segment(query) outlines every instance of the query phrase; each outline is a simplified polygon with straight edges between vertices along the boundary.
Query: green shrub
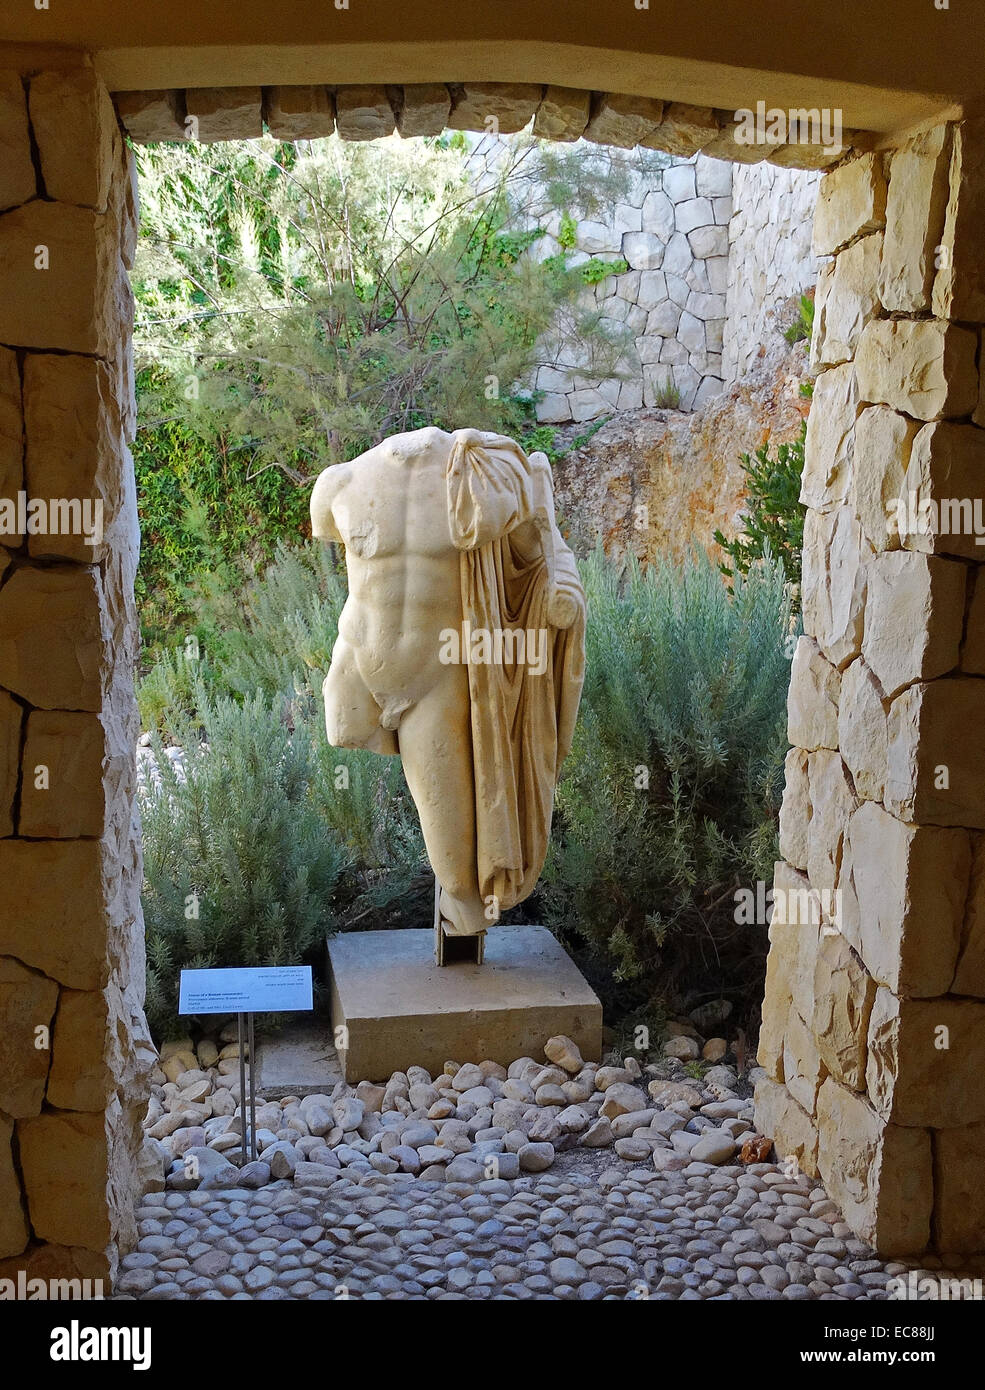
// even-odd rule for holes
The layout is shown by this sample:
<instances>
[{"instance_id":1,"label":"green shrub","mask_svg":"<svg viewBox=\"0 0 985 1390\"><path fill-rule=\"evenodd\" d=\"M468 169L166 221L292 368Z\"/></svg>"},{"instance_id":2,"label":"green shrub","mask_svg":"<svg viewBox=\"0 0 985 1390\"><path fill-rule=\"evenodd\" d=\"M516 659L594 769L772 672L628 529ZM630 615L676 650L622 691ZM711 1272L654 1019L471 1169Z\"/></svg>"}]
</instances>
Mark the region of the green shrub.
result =
<instances>
[{"instance_id":1,"label":"green shrub","mask_svg":"<svg viewBox=\"0 0 985 1390\"><path fill-rule=\"evenodd\" d=\"M208 690L242 699L260 692L291 721L292 712L308 718L319 705L321 683L330 663L339 614L348 592L344 568L328 546L309 542L293 546L281 541L275 545L273 562L236 592L218 591L201 601L197 618L186 634L179 633L174 644L157 650L153 664L136 688L143 728L161 729L163 717L172 709L191 711L197 682ZM189 660L189 646L196 656Z\"/></svg>"},{"instance_id":2,"label":"green shrub","mask_svg":"<svg viewBox=\"0 0 985 1390\"><path fill-rule=\"evenodd\" d=\"M813 294L800 295L798 315L791 325L785 330L783 336L790 345L802 341L810 342L813 332L815 305Z\"/></svg>"},{"instance_id":3,"label":"green shrub","mask_svg":"<svg viewBox=\"0 0 985 1390\"><path fill-rule=\"evenodd\" d=\"M527 190L539 190L545 220L562 205L589 216L623 197L631 171L519 137L495 180L478 189L470 172L470 143L452 138L366 146L330 139L285 145L268 137L222 145L150 145L138 149L142 231L133 278L139 428L134 450L144 541L138 587L145 642L167 645L173 628L196 618L206 572L208 593L232 591L270 560L277 539L298 541L308 533L307 503L311 482L323 467L355 456L388 435L426 425L487 428L519 437L533 421L533 392L513 388L530 377L542 336L563 314L563 338L599 351L599 374L628 344L584 298L586 277L605 278L626 264L618 261L573 265L568 251L544 261L527 253L547 228L527 225Z\"/></svg>"},{"instance_id":4,"label":"green shrub","mask_svg":"<svg viewBox=\"0 0 985 1390\"><path fill-rule=\"evenodd\" d=\"M569 210L564 210L561 214L557 239L561 247L565 250L573 250L577 243L577 220Z\"/></svg>"},{"instance_id":5,"label":"green shrub","mask_svg":"<svg viewBox=\"0 0 985 1390\"><path fill-rule=\"evenodd\" d=\"M584 282L589 285L595 285L614 275L620 275L629 270L629 264L625 259L605 260L598 257L594 257L579 267L579 272Z\"/></svg>"},{"instance_id":6,"label":"green shrub","mask_svg":"<svg viewBox=\"0 0 985 1390\"><path fill-rule=\"evenodd\" d=\"M151 413L151 401L159 412L173 396L173 383L157 368L140 372L137 379L140 424L133 450L142 538L140 562L135 587L145 642L155 647L172 644L176 628L188 631L202 602L211 596L237 590L253 572L271 561L278 538L300 539L309 528L308 494L278 468L252 472L242 450L231 449L229 439L213 434L210 423L172 420L156 423Z\"/></svg>"},{"instance_id":7,"label":"green shrub","mask_svg":"<svg viewBox=\"0 0 985 1390\"><path fill-rule=\"evenodd\" d=\"M767 557L774 557L782 566L786 580L791 587L794 609L798 608L804 523L806 508L800 501L807 424L805 420L796 440L778 446L774 455L768 440L757 450L753 459L747 453L740 457L748 482L742 530L735 539L729 541L719 529L713 536L732 562L720 564L721 572L732 581L738 575L748 575L751 567Z\"/></svg>"},{"instance_id":8,"label":"green shrub","mask_svg":"<svg viewBox=\"0 0 985 1390\"><path fill-rule=\"evenodd\" d=\"M552 464L562 455L557 446L557 427L550 425L539 425L527 430L519 441L527 454L537 451L545 453Z\"/></svg>"},{"instance_id":9,"label":"green shrub","mask_svg":"<svg viewBox=\"0 0 985 1390\"><path fill-rule=\"evenodd\" d=\"M605 415L591 422L585 431L572 439L569 448L573 451L582 447L586 444L612 419L612 415Z\"/></svg>"},{"instance_id":10,"label":"green shrub","mask_svg":"<svg viewBox=\"0 0 985 1390\"><path fill-rule=\"evenodd\" d=\"M142 729L162 734L176 711L190 712L194 707L198 684L208 681L208 667L201 662L188 659L184 644L175 647L159 649L154 665L137 684L136 693Z\"/></svg>"},{"instance_id":11,"label":"green shrub","mask_svg":"<svg viewBox=\"0 0 985 1390\"><path fill-rule=\"evenodd\" d=\"M674 381L672 376L668 373L661 384L655 387L654 396L654 404L656 408L669 409L680 409L681 393Z\"/></svg>"},{"instance_id":12,"label":"green shrub","mask_svg":"<svg viewBox=\"0 0 985 1390\"><path fill-rule=\"evenodd\" d=\"M315 541L293 546L281 541L275 548L274 562L237 595L219 595L203 606L200 617L203 648L215 665L217 679L228 692L244 697L260 690L269 700L284 699L305 716L320 708L322 682L329 666L337 632L338 618L348 593L344 567L331 548Z\"/></svg>"},{"instance_id":13,"label":"green shrub","mask_svg":"<svg viewBox=\"0 0 985 1390\"><path fill-rule=\"evenodd\" d=\"M147 949L147 1013L152 1030L160 1038L176 1028L180 968L294 965L338 923L334 897L348 857L339 838L328 833L311 792L317 775L314 748L305 729L290 731L259 693L243 702L212 696L197 685L194 717L173 712L167 732L185 750L184 778L167 757L160 735L153 738L158 777L145 777L141 794L145 879L143 900Z\"/></svg>"},{"instance_id":14,"label":"green shrub","mask_svg":"<svg viewBox=\"0 0 985 1390\"><path fill-rule=\"evenodd\" d=\"M766 927L736 925L734 889L772 878L785 751L785 704L789 669L784 647L789 620L783 570L763 564L735 581L733 597L704 555L682 565L658 564L644 573L633 563L623 576L598 552L581 569L588 597L587 674L575 740L557 792L557 821L538 901L547 921L575 950L610 1010L642 1018L667 998L672 1004L714 991L748 1006L759 1004L766 946Z\"/></svg>"},{"instance_id":15,"label":"green shrub","mask_svg":"<svg viewBox=\"0 0 985 1390\"><path fill-rule=\"evenodd\" d=\"M137 688L143 726L152 730L164 795L145 784L140 794L144 820L149 1012L157 1035L173 1025L181 965L280 963L278 953L294 960L327 930L430 925L433 888L416 812L397 759L330 747L325 736L321 692L346 592L345 575L327 547L310 544L292 548L280 543L274 563L237 598L224 593L204 605L197 631L199 659L187 659L185 644L163 651ZM188 782L180 782L164 752L164 739L185 749ZM184 918L187 895L198 892L200 918ZM298 879L310 855L311 872Z\"/></svg>"}]
</instances>

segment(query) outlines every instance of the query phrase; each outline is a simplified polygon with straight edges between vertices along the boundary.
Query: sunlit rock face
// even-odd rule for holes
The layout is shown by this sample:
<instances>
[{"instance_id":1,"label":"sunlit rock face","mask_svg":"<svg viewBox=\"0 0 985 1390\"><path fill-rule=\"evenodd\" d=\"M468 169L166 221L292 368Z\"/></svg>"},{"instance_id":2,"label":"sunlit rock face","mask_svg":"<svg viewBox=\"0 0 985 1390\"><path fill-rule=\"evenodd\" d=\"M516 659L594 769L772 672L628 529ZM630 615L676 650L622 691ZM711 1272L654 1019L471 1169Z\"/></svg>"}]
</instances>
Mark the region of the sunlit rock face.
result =
<instances>
[{"instance_id":1,"label":"sunlit rock face","mask_svg":"<svg viewBox=\"0 0 985 1390\"><path fill-rule=\"evenodd\" d=\"M753 452L768 439L774 444L792 441L799 433L810 403L798 391L809 370L804 344L787 345L778 328L794 316L789 301L774 318L770 338L749 377L734 383L692 413L661 409L639 410L617 415L580 448L563 457L554 467L558 514L572 544L581 551L599 542L613 558L632 553L644 561L665 553L680 558L696 544L712 551L717 527L730 537L739 529L746 488L740 455Z\"/></svg>"}]
</instances>

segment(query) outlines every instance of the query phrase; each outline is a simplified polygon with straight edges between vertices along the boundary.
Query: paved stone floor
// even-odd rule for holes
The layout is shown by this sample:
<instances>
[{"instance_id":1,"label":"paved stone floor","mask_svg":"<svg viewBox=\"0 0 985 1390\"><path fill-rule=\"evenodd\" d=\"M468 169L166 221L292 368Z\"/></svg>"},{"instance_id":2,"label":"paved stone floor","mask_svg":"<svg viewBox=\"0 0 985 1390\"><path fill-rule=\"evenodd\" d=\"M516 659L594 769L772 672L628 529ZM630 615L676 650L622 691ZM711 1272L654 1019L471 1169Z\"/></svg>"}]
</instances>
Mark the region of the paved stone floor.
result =
<instances>
[{"instance_id":1,"label":"paved stone floor","mask_svg":"<svg viewBox=\"0 0 985 1390\"><path fill-rule=\"evenodd\" d=\"M602 1299L885 1299L888 1279L905 1267L882 1262L851 1232L816 1179L789 1176L777 1165L718 1166L692 1162L685 1170L662 1172L613 1161L612 1156L578 1151L560 1156L551 1170L510 1181L436 1182L401 1174L344 1174L320 1188L280 1181L250 1193L241 1188L159 1192L146 1195L138 1211L140 1246L123 1259L115 1293L118 1298L169 1299Z\"/></svg>"}]
</instances>

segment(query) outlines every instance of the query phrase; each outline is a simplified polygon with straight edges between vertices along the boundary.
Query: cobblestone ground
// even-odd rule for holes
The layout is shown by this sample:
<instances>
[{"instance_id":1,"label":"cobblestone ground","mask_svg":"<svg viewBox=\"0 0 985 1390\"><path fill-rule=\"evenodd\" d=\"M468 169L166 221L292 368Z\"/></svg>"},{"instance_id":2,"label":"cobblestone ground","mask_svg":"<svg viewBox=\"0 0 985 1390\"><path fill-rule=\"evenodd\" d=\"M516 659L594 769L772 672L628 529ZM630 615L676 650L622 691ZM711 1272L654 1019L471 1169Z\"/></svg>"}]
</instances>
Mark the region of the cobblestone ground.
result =
<instances>
[{"instance_id":1,"label":"cobblestone ground","mask_svg":"<svg viewBox=\"0 0 985 1390\"><path fill-rule=\"evenodd\" d=\"M829 1299L885 1299L888 1279L905 1266L881 1262L850 1230L818 1182L801 1175L792 1179L775 1164L714 1167L700 1162L670 1173L612 1163L612 1157L574 1152L546 1173L471 1183L426 1181L403 1174L345 1175L318 1189L281 1180L248 1194L241 1189L174 1191L147 1194L138 1211L140 1246L123 1260L115 1296L140 1299L554 1299Z\"/></svg>"}]
</instances>

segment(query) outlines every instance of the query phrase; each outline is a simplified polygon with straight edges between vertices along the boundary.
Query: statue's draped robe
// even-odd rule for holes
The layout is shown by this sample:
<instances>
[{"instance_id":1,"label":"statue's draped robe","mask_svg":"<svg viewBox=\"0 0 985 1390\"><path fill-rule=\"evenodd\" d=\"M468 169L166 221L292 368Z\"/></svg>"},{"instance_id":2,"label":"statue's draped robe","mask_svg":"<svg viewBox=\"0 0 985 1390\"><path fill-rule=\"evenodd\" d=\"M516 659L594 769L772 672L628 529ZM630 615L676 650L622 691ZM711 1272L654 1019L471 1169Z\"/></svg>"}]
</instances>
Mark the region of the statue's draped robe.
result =
<instances>
[{"instance_id":1,"label":"statue's draped robe","mask_svg":"<svg viewBox=\"0 0 985 1390\"><path fill-rule=\"evenodd\" d=\"M511 439L469 431L459 431L446 468L449 521L453 542L461 551L462 615L473 631L532 630L547 647L546 670L537 675L528 661L474 662L467 647L475 785L476 841L479 894L486 900L494 895L502 911L527 898L537 882L547 851L556 782L572 739L584 674L585 599L573 555L560 536L554 518L552 476L545 456L528 457ZM578 616L568 628L553 628L546 617L552 586L575 602ZM548 554L525 552L510 533L528 520L538 525Z\"/></svg>"}]
</instances>

